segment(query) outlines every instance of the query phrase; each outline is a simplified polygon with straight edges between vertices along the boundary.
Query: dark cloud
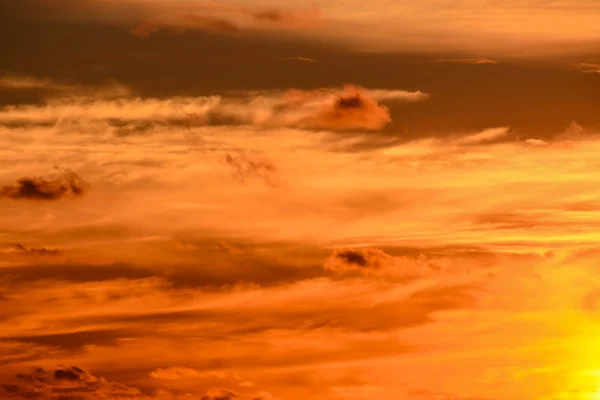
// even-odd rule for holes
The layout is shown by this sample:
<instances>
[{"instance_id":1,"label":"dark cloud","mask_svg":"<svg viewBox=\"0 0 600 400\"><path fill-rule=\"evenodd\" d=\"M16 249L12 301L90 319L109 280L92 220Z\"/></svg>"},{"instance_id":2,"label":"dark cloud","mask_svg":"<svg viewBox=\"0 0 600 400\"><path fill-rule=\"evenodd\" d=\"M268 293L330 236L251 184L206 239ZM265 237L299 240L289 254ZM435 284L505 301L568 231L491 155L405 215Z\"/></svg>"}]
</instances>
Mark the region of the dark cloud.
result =
<instances>
[{"instance_id":1,"label":"dark cloud","mask_svg":"<svg viewBox=\"0 0 600 400\"><path fill-rule=\"evenodd\" d=\"M236 154L227 153L224 158L224 162L234 170L234 175L235 179L242 183L246 182L249 178L256 177L262 180L270 186L278 186L278 181L277 170L274 164L268 160L250 156L250 155L242 153Z\"/></svg>"},{"instance_id":2,"label":"dark cloud","mask_svg":"<svg viewBox=\"0 0 600 400\"><path fill-rule=\"evenodd\" d=\"M18 254L29 256L56 256L62 254L60 250L55 249L39 248L28 248L20 243L17 243L10 246L9 248Z\"/></svg>"},{"instance_id":3,"label":"dark cloud","mask_svg":"<svg viewBox=\"0 0 600 400\"><path fill-rule=\"evenodd\" d=\"M336 257L349 264L353 265L357 265L364 268L367 264L367 260L362 252L354 250L342 250L336 253Z\"/></svg>"},{"instance_id":4,"label":"dark cloud","mask_svg":"<svg viewBox=\"0 0 600 400\"><path fill-rule=\"evenodd\" d=\"M9 400L27 400L31 399L48 400L88 400L111 399L126 399L135 400L150 399L143 395L139 389L130 387L120 382L110 382L102 377L98 377L76 366L61 366L54 370L48 370L39 367L33 368L28 372L15 374L11 383L5 383L0 386Z\"/></svg>"},{"instance_id":5,"label":"dark cloud","mask_svg":"<svg viewBox=\"0 0 600 400\"><path fill-rule=\"evenodd\" d=\"M326 261L324 265L325 270L337 272L349 272L356 271L368 273L380 271L389 266L394 262L394 258L388 254L378 249L372 248L357 248L353 249L335 249Z\"/></svg>"},{"instance_id":6,"label":"dark cloud","mask_svg":"<svg viewBox=\"0 0 600 400\"><path fill-rule=\"evenodd\" d=\"M68 196L80 196L84 194L84 182L78 175L69 170L65 170L59 175L55 177L25 177L18 180L16 185L8 185L0 188L0 198L4 197L16 200L28 200L51 201L58 200Z\"/></svg>"}]
</instances>

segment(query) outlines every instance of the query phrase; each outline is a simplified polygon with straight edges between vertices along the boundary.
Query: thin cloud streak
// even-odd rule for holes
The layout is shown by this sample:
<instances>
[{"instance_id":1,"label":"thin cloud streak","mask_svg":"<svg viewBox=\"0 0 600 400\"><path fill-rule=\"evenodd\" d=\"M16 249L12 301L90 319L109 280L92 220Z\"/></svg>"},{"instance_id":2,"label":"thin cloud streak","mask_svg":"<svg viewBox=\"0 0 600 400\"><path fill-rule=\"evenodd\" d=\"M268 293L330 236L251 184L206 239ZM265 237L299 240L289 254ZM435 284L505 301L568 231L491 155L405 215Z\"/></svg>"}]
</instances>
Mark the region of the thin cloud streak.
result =
<instances>
[{"instance_id":1,"label":"thin cloud streak","mask_svg":"<svg viewBox=\"0 0 600 400\"><path fill-rule=\"evenodd\" d=\"M70 100L59 100L51 102L45 106L15 106L0 110L0 123L9 124L41 124L88 123L99 121L119 126L121 131L129 124L183 125L252 125L263 128L296 127L303 129L360 130L379 130L391 121L388 108L377 101L393 101L416 102L425 100L429 97L426 93L395 90L369 90L349 85L341 89L320 89L311 91L291 90L280 92L266 92L250 93L240 98L215 96L207 97L186 97L167 99L152 99L102 100L96 99Z\"/></svg>"}]
</instances>

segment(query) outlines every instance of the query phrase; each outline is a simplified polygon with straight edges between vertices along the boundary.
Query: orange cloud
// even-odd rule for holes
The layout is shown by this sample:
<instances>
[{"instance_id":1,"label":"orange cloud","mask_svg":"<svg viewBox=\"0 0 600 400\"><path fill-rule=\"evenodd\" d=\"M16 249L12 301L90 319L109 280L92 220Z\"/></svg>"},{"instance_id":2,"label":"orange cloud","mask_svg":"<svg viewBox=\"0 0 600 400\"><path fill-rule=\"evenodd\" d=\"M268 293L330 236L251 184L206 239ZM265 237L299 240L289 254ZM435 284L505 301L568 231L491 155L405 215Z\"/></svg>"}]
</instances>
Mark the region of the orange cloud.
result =
<instances>
[{"instance_id":1,"label":"orange cloud","mask_svg":"<svg viewBox=\"0 0 600 400\"><path fill-rule=\"evenodd\" d=\"M0 77L0 89L21 91L28 90L39 90L47 92L49 97L84 97L105 98L107 99L125 97L131 95L131 90L126 86L113 82L97 86L91 86L77 85L57 82L47 78L41 78L25 75L6 74Z\"/></svg>"},{"instance_id":2,"label":"orange cloud","mask_svg":"<svg viewBox=\"0 0 600 400\"><path fill-rule=\"evenodd\" d=\"M435 61L440 63L459 64L473 64L477 65L488 64L497 64L499 63L495 60L487 58L449 58L445 59L438 59Z\"/></svg>"},{"instance_id":3,"label":"orange cloud","mask_svg":"<svg viewBox=\"0 0 600 400\"><path fill-rule=\"evenodd\" d=\"M321 89L310 91L293 90L273 92L250 92L241 97L183 97L164 100L154 99L133 99L114 101L94 99L90 100L61 100L50 103L46 107L30 106L19 106L0 110L0 123L11 124L64 124L100 122L113 126L117 135L123 135L127 132L143 132L159 125L195 126L212 125L250 125L262 128L296 127L303 129L319 130L323 129L340 131L349 130L380 130L391 121L388 108L378 102L416 102L426 100L429 95L419 92L410 92L398 90L369 90L348 85L342 89Z\"/></svg>"}]
</instances>

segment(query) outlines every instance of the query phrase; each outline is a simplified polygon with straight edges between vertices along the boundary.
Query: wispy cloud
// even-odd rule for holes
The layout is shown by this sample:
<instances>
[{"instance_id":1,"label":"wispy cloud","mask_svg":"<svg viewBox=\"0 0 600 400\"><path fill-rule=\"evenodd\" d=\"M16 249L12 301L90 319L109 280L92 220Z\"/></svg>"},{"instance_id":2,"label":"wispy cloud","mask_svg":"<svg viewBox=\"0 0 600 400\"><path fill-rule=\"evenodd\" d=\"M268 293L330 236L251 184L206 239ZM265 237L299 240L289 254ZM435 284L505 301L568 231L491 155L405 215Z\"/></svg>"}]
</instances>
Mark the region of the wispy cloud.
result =
<instances>
[{"instance_id":1,"label":"wispy cloud","mask_svg":"<svg viewBox=\"0 0 600 400\"><path fill-rule=\"evenodd\" d=\"M11 90L39 90L47 93L48 97L84 97L107 98L113 98L126 97L132 94L130 89L123 85L113 82L98 86L87 86L72 84L62 83L46 78L40 78L31 76L23 75L5 74L0 77L0 89Z\"/></svg>"},{"instance_id":2,"label":"wispy cloud","mask_svg":"<svg viewBox=\"0 0 600 400\"><path fill-rule=\"evenodd\" d=\"M498 64L498 61L492 59L486 58L448 58L444 59L438 59L435 61L439 63L458 64L473 64L477 65L490 64Z\"/></svg>"},{"instance_id":3,"label":"wispy cloud","mask_svg":"<svg viewBox=\"0 0 600 400\"><path fill-rule=\"evenodd\" d=\"M584 73L600 73L600 64L592 63L578 63L573 66L573 68L580 71Z\"/></svg>"},{"instance_id":4,"label":"wispy cloud","mask_svg":"<svg viewBox=\"0 0 600 400\"><path fill-rule=\"evenodd\" d=\"M284 61L295 60L297 61L316 62L314 59L306 57L286 57L279 60Z\"/></svg>"},{"instance_id":5,"label":"wispy cloud","mask_svg":"<svg viewBox=\"0 0 600 400\"><path fill-rule=\"evenodd\" d=\"M220 96L204 97L171 98L166 100L152 99L130 99L117 101L93 99L56 101L44 107L34 106L17 106L0 110L0 123L11 124L27 124L88 123L99 121L113 125L121 132L129 125L135 125L131 132L136 132L136 127L146 123L151 129L152 125L251 125L262 128L295 127L304 129L359 130L380 130L391 121L388 108L378 102L400 101L413 102L426 100L429 95L419 92L412 92L397 90L370 90L348 85L344 88L324 89L310 91L294 90L271 92L248 93L240 97L224 97Z\"/></svg>"}]
</instances>

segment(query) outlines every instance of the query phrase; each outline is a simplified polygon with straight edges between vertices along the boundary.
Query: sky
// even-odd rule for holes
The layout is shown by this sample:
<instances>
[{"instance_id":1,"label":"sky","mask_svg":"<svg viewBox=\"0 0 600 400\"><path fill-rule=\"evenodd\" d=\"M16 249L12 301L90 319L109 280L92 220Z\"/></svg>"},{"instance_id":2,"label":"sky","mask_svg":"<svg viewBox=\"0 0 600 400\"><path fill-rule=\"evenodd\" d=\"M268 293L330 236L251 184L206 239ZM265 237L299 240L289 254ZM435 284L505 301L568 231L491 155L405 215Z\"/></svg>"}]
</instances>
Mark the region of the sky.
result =
<instances>
[{"instance_id":1,"label":"sky","mask_svg":"<svg viewBox=\"0 0 600 400\"><path fill-rule=\"evenodd\" d=\"M0 400L600 400L600 190L598 185L600 141L600 4L595 0L328 0L220 0L19 0L0 4Z\"/></svg>"}]
</instances>

